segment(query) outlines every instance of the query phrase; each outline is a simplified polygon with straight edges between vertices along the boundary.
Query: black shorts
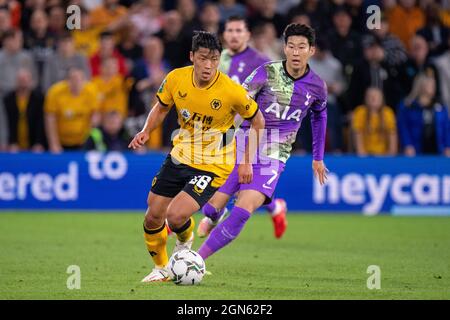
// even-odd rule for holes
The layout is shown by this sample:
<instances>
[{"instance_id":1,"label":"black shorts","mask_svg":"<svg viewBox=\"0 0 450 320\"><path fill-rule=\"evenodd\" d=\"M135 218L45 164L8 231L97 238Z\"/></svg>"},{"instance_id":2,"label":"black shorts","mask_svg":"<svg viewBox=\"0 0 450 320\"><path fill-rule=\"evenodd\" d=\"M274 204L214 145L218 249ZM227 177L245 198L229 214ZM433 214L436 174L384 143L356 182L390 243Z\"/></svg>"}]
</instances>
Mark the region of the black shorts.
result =
<instances>
[{"instance_id":1,"label":"black shorts","mask_svg":"<svg viewBox=\"0 0 450 320\"><path fill-rule=\"evenodd\" d=\"M210 186L212 182L217 175L210 172L197 169L184 164L173 162L170 154L169 154L162 165L160 170L153 179L152 183L151 192L161 196L173 198L181 191L185 191L187 193L199 204L200 208L209 201L218 188Z\"/></svg>"}]
</instances>

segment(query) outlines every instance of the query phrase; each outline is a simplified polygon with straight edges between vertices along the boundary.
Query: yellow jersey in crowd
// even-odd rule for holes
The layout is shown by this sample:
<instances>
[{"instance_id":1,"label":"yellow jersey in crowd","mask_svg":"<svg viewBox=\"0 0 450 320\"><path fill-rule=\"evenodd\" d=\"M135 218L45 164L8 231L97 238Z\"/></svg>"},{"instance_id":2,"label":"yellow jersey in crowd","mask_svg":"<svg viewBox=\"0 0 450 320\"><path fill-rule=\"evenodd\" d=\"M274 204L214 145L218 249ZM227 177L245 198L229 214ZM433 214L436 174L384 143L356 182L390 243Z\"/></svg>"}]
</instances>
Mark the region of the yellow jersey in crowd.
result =
<instances>
[{"instance_id":1,"label":"yellow jersey in crowd","mask_svg":"<svg viewBox=\"0 0 450 320\"><path fill-rule=\"evenodd\" d=\"M86 83L81 91L79 95L73 95L67 81L63 80L49 88L45 101L45 112L55 114L59 139L62 146L75 146L82 145L88 136L91 128L91 119L94 112L98 111L98 92L92 83Z\"/></svg>"}]
</instances>

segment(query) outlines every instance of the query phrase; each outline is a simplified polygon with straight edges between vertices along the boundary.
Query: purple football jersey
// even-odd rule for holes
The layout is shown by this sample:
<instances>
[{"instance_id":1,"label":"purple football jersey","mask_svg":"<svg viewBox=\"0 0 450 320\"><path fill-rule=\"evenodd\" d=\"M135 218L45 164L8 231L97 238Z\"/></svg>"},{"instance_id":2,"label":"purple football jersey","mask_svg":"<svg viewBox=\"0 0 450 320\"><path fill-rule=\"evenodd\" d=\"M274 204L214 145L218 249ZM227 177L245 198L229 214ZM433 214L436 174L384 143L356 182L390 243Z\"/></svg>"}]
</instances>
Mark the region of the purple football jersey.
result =
<instances>
[{"instance_id":1,"label":"purple football jersey","mask_svg":"<svg viewBox=\"0 0 450 320\"><path fill-rule=\"evenodd\" d=\"M225 73L232 79L238 83L242 83L256 68L269 61L269 59L251 47L247 47L245 50L237 54L233 55L230 54L229 50L226 49L222 51L220 61L219 70Z\"/></svg>"},{"instance_id":2,"label":"purple football jersey","mask_svg":"<svg viewBox=\"0 0 450 320\"><path fill-rule=\"evenodd\" d=\"M311 121L313 133L313 160L323 160L325 144L327 113L326 109L327 91L325 82L309 68L303 76L297 79L292 78L286 70L285 61L271 61L257 68L244 82L243 86L256 101L265 119L266 133L259 154L259 159L266 157L284 162L288 160L301 123L307 112L311 112ZM250 125L248 121L244 121L240 127L246 131ZM238 152L243 152L244 143L238 143Z\"/></svg>"}]
</instances>

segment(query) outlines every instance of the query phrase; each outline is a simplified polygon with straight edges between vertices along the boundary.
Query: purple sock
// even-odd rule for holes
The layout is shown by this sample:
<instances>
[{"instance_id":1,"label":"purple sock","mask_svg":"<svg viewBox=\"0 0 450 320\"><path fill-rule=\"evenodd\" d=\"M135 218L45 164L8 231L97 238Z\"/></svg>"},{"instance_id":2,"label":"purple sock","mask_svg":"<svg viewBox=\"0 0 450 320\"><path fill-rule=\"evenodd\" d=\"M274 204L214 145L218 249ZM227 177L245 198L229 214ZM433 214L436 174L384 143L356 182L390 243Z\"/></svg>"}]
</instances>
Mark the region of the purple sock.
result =
<instances>
[{"instance_id":1,"label":"purple sock","mask_svg":"<svg viewBox=\"0 0 450 320\"><path fill-rule=\"evenodd\" d=\"M269 213L273 213L274 209L275 211L276 204L274 198L269 204L265 205L264 206L266 210L268 210Z\"/></svg>"},{"instance_id":2,"label":"purple sock","mask_svg":"<svg viewBox=\"0 0 450 320\"><path fill-rule=\"evenodd\" d=\"M211 220L216 221L221 217L224 212L224 208L223 208L220 210L219 211L208 203L207 203L203 206L202 210L203 214L211 219Z\"/></svg>"},{"instance_id":3,"label":"purple sock","mask_svg":"<svg viewBox=\"0 0 450 320\"><path fill-rule=\"evenodd\" d=\"M250 217L250 213L244 209L238 207L234 207L231 212L229 217L216 226L211 233L207 239L202 245L198 251L204 260L205 259L229 243L235 238L236 238L243 228L246 222Z\"/></svg>"}]
</instances>

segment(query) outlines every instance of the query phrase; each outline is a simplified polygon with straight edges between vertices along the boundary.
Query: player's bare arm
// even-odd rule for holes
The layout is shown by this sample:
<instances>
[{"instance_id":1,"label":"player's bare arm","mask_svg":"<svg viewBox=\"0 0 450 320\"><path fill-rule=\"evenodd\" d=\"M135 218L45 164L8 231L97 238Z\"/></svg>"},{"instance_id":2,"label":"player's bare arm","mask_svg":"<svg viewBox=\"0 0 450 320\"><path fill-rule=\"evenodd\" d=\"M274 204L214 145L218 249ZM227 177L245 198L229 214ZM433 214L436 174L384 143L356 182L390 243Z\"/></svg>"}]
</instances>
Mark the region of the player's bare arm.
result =
<instances>
[{"instance_id":1,"label":"player's bare arm","mask_svg":"<svg viewBox=\"0 0 450 320\"><path fill-rule=\"evenodd\" d=\"M251 127L249 133L249 143L246 144L245 148L245 152L244 156L243 161L239 166L238 170L239 178L239 183L247 184L251 182L253 178L253 174L252 163L255 157L256 153L263 131L265 124L264 116L262 114L260 110L258 110L256 115L251 121Z\"/></svg>"},{"instance_id":2,"label":"player's bare arm","mask_svg":"<svg viewBox=\"0 0 450 320\"><path fill-rule=\"evenodd\" d=\"M170 108L164 106L158 101L151 110L147 118L144 126L142 130L138 132L128 146L130 148L134 150L141 147L148 141L150 133L162 123L170 110Z\"/></svg>"}]
</instances>

